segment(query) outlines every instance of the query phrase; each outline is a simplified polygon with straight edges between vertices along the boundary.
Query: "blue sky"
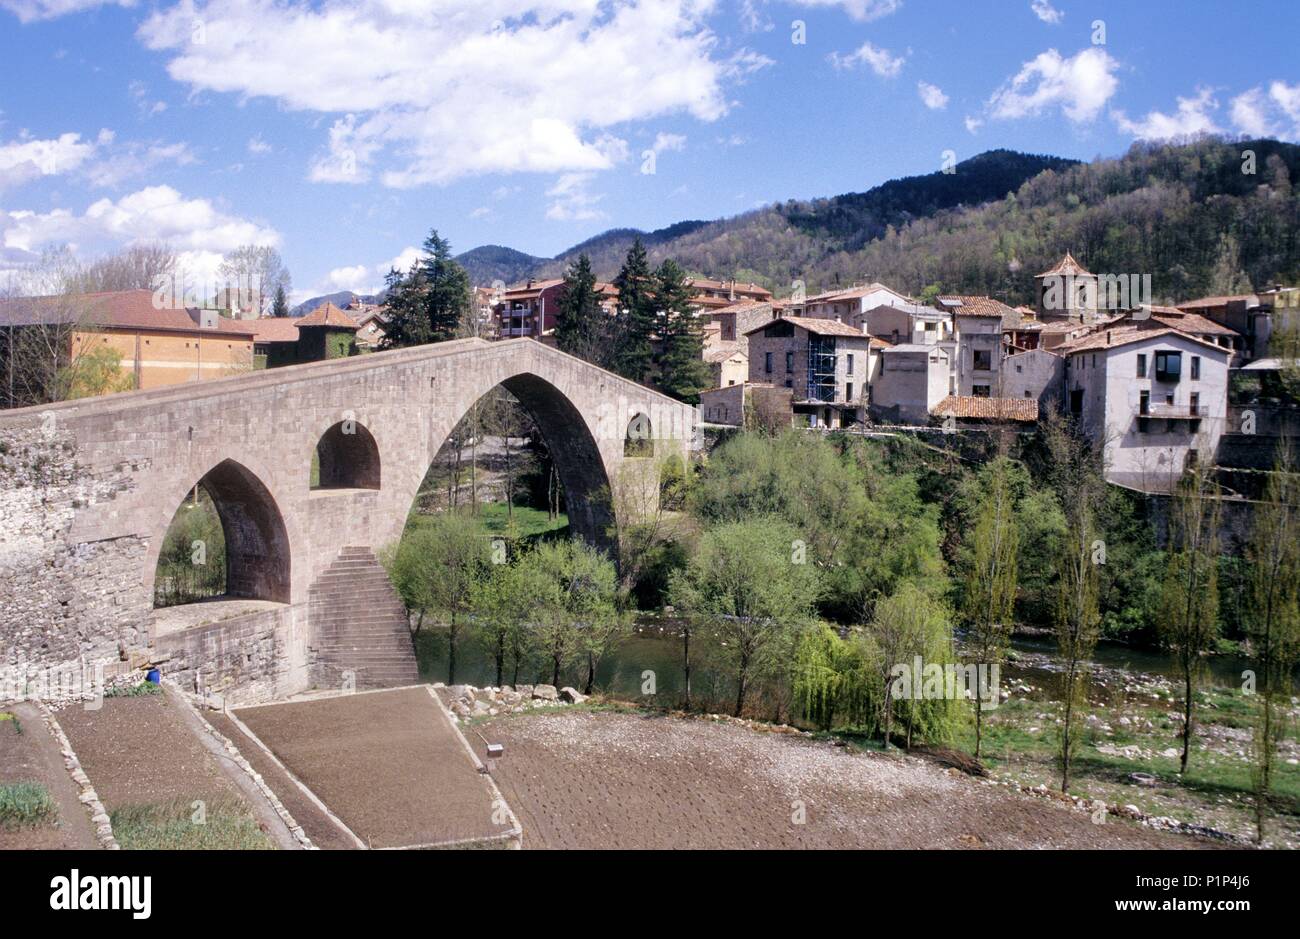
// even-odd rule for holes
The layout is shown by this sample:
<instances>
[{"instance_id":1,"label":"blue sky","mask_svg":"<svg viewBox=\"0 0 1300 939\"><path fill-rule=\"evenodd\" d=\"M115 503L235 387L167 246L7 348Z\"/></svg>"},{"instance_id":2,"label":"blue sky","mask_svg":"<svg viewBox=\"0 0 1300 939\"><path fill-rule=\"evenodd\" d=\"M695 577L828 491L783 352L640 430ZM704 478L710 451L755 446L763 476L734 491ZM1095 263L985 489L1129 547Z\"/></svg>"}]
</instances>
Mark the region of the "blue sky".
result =
<instances>
[{"instance_id":1,"label":"blue sky","mask_svg":"<svg viewBox=\"0 0 1300 939\"><path fill-rule=\"evenodd\" d=\"M277 0L0 0L0 271L19 269L47 245L66 243L85 259L135 241L168 240L199 279L210 275L222 252L245 242L276 244L294 275L295 295L378 286L389 264L406 262L431 226L461 249L492 242L547 256L612 226L652 229L683 219L730 216L771 201L863 190L890 178L934 171L949 150L960 160L996 146L1082 158L1120 154L1133 140L1207 131L1300 138L1300 71L1292 48L1300 18L1293 0L1254 0L1248 5L1192 0L544 0Z\"/></svg>"}]
</instances>

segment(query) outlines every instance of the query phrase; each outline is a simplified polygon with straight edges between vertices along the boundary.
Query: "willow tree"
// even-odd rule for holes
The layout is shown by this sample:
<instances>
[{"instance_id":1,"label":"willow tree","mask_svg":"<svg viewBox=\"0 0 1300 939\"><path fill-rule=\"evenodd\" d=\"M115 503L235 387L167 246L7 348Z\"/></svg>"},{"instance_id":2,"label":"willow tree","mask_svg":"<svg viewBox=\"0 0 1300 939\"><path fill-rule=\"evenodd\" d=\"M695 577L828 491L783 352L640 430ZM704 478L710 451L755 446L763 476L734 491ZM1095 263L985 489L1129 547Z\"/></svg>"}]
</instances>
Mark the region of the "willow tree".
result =
<instances>
[{"instance_id":1,"label":"willow tree","mask_svg":"<svg viewBox=\"0 0 1300 939\"><path fill-rule=\"evenodd\" d=\"M1289 440L1283 436L1262 500L1255 506L1253 531L1247 548L1251 601L1246 625L1255 663L1256 692L1261 699L1254 731L1252 773L1254 785L1257 841L1263 844L1277 748L1284 724L1278 711L1284 711L1291 692L1291 675L1300 654L1300 477L1293 472L1294 455Z\"/></svg>"},{"instance_id":2,"label":"willow tree","mask_svg":"<svg viewBox=\"0 0 1300 939\"><path fill-rule=\"evenodd\" d=\"M952 628L946 607L913 583L905 582L893 594L877 601L868 630L879 653L875 660L883 690L880 701L883 738L886 749L890 746L895 710L900 700L906 702L906 740L909 747L915 730L920 726L925 737L945 737L951 728L951 719L956 709L956 698L947 696L946 679L935 689L932 674L944 675L945 667L952 664ZM917 674L912 665L919 658L923 671Z\"/></svg>"},{"instance_id":3,"label":"willow tree","mask_svg":"<svg viewBox=\"0 0 1300 939\"><path fill-rule=\"evenodd\" d=\"M703 622L722 640L722 649L733 665L737 686L735 716L741 716L754 674L768 664L766 656L786 635L810 619L819 586L816 568L805 560L799 532L787 524L767 517L717 526L705 533L685 570L675 573L669 590L675 607Z\"/></svg>"},{"instance_id":4,"label":"willow tree","mask_svg":"<svg viewBox=\"0 0 1300 939\"><path fill-rule=\"evenodd\" d=\"M1186 774L1194 731L1194 684L1202 657L1210 651L1218 634L1218 572L1220 504L1218 488L1208 469L1198 466L1189 470L1178 482L1171 501L1165 572L1157 624L1162 641L1172 653L1183 684L1183 722L1180 772Z\"/></svg>"},{"instance_id":5,"label":"willow tree","mask_svg":"<svg viewBox=\"0 0 1300 939\"><path fill-rule=\"evenodd\" d=\"M874 705L879 701L881 684L877 663L879 651L870 635L855 635L846 640L828 625L820 625L805 630L798 641L792 673L794 701L805 718L829 732L839 716L852 726L866 720L875 721Z\"/></svg>"},{"instance_id":6,"label":"willow tree","mask_svg":"<svg viewBox=\"0 0 1300 939\"><path fill-rule=\"evenodd\" d=\"M964 583L962 617L969 628L971 647L977 658L977 664L986 666L1001 665L1011 636L1017 588L1017 566L1019 531L1015 513L1015 501L1010 479L1010 461L1005 457L999 457L988 466L983 481L983 491L977 507ZM974 758L980 759L982 742L983 689L977 688L974 698L976 743Z\"/></svg>"}]
</instances>

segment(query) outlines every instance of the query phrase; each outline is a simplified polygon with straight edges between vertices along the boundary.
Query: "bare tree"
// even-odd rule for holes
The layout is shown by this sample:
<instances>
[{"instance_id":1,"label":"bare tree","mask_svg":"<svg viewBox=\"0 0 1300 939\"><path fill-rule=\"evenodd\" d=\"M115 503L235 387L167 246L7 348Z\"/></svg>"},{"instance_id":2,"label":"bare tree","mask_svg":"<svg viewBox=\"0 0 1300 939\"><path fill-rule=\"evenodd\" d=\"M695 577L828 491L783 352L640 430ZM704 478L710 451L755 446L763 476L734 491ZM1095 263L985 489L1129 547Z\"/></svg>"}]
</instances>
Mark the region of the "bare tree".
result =
<instances>
[{"instance_id":1,"label":"bare tree","mask_svg":"<svg viewBox=\"0 0 1300 939\"><path fill-rule=\"evenodd\" d=\"M245 291L255 292L253 298L258 315L264 314L273 302L278 290L283 289L286 294L292 289L291 277L278 252L274 247L259 245L243 245L225 255L218 269L218 275L225 280L228 287L236 288L243 295Z\"/></svg>"},{"instance_id":2,"label":"bare tree","mask_svg":"<svg viewBox=\"0 0 1300 939\"><path fill-rule=\"evenodd\" d=\"M71 274L63 288L66 293L93 293L145 289L154 290L175 272L176 253L168 244L154 243L129 247L119 252L99 259Z\"/></svg>"}]
</instances>

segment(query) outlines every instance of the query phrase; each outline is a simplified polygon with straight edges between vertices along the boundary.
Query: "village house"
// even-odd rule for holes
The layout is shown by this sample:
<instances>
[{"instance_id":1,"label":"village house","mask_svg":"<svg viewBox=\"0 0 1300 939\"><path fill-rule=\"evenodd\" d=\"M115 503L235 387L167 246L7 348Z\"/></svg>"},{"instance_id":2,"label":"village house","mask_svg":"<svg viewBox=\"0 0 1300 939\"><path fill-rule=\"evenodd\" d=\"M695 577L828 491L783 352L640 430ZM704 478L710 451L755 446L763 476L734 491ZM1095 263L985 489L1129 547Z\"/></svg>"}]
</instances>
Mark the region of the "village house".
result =
<instances>
[{"instance_id":1,"label":"village house","mask_svg":"<svg viewBox=\"0 0 1300 939\"><path fill-rule=\"evenodd\" d=\"M793 393L791 389L760 382L743 382L739 384L704 390L700 397L700 413L706 423L738 427L761 427L773 430L790 427L793 419Z\"/></svg>"},{"instance_id":2,"label":"village house","mask_svg":"<svg viewBox=\"0 0 1300 939\"><path fill-rule=\"evenodd\" d=\"M932 410L950 394L951 354L949 349L937 344L903 344L882 347L871 390L870 415L873 421L889 424L905 424L924 425L928 423Z\"/></svg>"},{"instance_id":3,"label":"village house","mask_svg":"<svg viewBox=\"0 0 1300 939\"><path fill-rule=\"evenodd\" d=\"M735 340L725 340L721 338L721 324L714 322L707 323L702 333L702 356L711 374L711 384L714 388L742 384L748 379L748 355L746 342Z\"/></svg>"},{"instance_id":4,"label":"village house","mask_svg":"<svg viewBox=\"0 0 1300 939\"><path fill-rule=\"evenodd\" d=\"M1099 277L1086 270L1068 253L1052 268L1035 276L1036 281L1039 316L1045 320L1060 319L1083 325L1091 325L1097 320L1099 306ZM1124 297L1122 307L1136 306L1140 302L1149 298Z\"/></svg>"},{"instance_id":5,"label":"village house","mask_svg":"<svg viewBox=\"0 0 1300 939\"><path fill-rule=\"evenodd\" d=\"M4 347L6 370L10 368L19 330L39 330L66 347L63 353L73 362L94 348L108 348L120 357L120 368L129 375L134 388L147 389L237 374L254 368L254 331L249 323L222 316L215 308L156 308L153 291L142 289L71 296L19 298L0 301L0 346Z\"/></svg>"},{"instance_id":6,"label":"village house","mask_svg":"<svg viewBox=\"0 0 1300 939\"><path fill-rule=\"evenodd\" d=\"M694 304L699 312L709 312L727 307L743 301L769 302L773 299L770 291L754 283L741 283L735 280L721 281L704 278L693 278L689 282L694 294Z\"/></svg>"},{"instance_id":7,"label":"village house","mask_svg":"<svg viewBox=\"0 0 1300 939\"><path fill-rule=\"evenodd\" d=\"M541 281L528 280L525 284L510 288L496 295L494 307L496 322L496 338L503 339L522 337L545 339L553 336L560 301L567 289L563 279L550 279ZM617 313L617 288L611 283L597 282L595 288L602 298L602 307L608 315Z\"/></svg>"},{"instance_id":8,"label":"village house","mask_svg":"<svg viewBox=\"0 0 1300 939\"><path fill-rule=\"evenodd\" d=\"M1139 321L1100 330L1064 346L1066 409L1095 444L1102 446L1108 481L1144 492L1168 492L1186 468L1201 460L1213 461L1225 423L1228 393L1228 366L1231 350L1157 323Z\"/></svg>"},{"instance_id":9,"label":"village house","mask_svg":"<svg viewBox=\"0 0 1300 939\"><path fill-rule=\"evenodd\" d=\"M861 325L863 314L880 306L902 306L914 304L912 299L882 284L874 282L866 285L858 285L845 289L829 291L799 300L794 298L788 301L791 312L801 316L838 320L856 327Z\"/></svg>"},{"instance_id":10,"label":"village house","mask_svg":"<svg viewBox=\"0 0 1300 939\"><path fill-rule=\"evenodd\" d=\"M718 337L723 342L743 341L746 333L753 328L776 317L773 301L763 301L747 300L713 310L709 314L711 324L716 324L719 330Z\"/></svg>"},{"instance_id":11,"label":"village house","mask_svg":"<svg viewBox=\"0 0 1300 939\"><path fill-rule=\"evenodd\" d=\"M826 319L785 316L748 331L749 380L791 388L793 413L815 427L847 427L864 419L868 387L872 379L879 351L887 345L846 324Z\"/></svg>"},{"instance_id":12,"label":"village house","mask_svg":"<svg viewBox=\"0 0 1300 939\"><path fill-rule=\"evenodd\" d=\"M356 335L359 329L357 321L332 303L328 302L302 317L265 317L248 322L254 333L254 346L258 368L273 368L302 363L349 356L358 353Z\"/></svg>"}]
</instances>

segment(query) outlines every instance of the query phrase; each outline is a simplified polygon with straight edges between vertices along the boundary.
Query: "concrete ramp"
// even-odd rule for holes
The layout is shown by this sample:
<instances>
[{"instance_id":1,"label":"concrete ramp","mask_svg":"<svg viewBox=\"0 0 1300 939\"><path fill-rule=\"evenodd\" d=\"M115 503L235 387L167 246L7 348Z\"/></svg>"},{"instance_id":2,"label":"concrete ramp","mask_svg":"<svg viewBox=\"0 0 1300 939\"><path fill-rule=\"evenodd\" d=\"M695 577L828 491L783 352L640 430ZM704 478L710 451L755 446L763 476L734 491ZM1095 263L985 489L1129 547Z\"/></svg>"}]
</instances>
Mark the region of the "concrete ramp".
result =
<instances>
[{"instance_id":1,"label":"concrete ramp","mask_svg":"<svg viewBox=\"0 0 1300 939\"><path fill-rule=\"evenodd\" d=\"M522 836L518 821L446 709L428 686L424 685L233 709L228 713L255 745L264 748L288 773L279 785L292 783L355 838L358 847L382 849L446 848L519 848Z\"/></svg>"}]
</instances>

